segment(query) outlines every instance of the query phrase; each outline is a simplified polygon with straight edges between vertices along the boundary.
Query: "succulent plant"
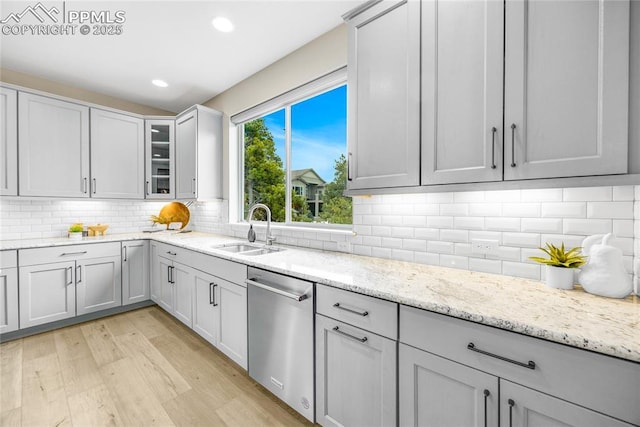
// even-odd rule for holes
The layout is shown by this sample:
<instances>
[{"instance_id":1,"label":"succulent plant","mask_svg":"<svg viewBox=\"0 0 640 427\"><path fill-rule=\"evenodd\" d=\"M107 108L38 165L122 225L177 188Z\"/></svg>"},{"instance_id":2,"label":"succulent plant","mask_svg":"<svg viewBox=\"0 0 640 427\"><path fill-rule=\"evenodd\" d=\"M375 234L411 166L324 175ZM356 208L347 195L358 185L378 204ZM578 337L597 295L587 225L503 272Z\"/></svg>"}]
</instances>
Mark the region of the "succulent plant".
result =
<instances>
[{"instance_id":1,"label":"succulent plant","mask_svg":"<svg viewBox=\"0 0 640 427\"><path fill-rule=\"evenodd\" d=\"M68 231L71 232L82 232L83 230L83 226L79 224L74 224L70 226Z\"/></svg>"},{"instance_id":2,"label":"succulent plant","mask_svg":"<svg viewBox=\"0 0 640 427\"><path fill-rule=\"evenodd\" d=\"M546 248L538 248L549 256L549 258L537 257L528 257L532 260L547 265L565 268L578 268L585 264L587 261L585 256L581 254L581 247L575 247L569 250L565 250L564 241L559 248L550 243L546 243Z\"/></svg>"}]
</instances>

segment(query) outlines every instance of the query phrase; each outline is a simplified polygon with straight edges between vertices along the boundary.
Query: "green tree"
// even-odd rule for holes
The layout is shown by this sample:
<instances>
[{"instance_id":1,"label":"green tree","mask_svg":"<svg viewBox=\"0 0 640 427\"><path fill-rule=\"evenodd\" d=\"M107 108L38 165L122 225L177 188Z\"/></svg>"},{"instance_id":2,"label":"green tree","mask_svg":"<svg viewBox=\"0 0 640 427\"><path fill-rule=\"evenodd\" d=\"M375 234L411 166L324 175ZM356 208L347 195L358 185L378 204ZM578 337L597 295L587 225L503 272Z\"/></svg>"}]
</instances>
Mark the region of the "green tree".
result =
<instances>
[{"instance_id":1,"label":"green tree","mask_svg":"<svg viewBox=\"0 0 640 427\"><path fill-rule=\"evenodd\" d=\"M245 213L254 203L264 203L271 209L273 221L283 222L285 218L285 173L282 160L277 154L273 136L262 118L259 118L244 124L244 147L245 151L244 164L245 177L244 181L245 189L244 195ZM266 220L266 213L260 210L255 212L254 219L259 220Z\"/></svg>"},{"instance_id":2,"label":"green tree","mask_svg":"<svg viewBox=\"0 0 640 427\"><path fill-rule=\"evenodd\" d=\"M282 160L277 153L274 138L261 117L244 124L244 137L245 153L244 164L245 176L244 183L245 187L244 198L245 213L254 203L263 203L270 207L273 222L285 222L285 173ZM291 195L292 207L292 220L308 222L312 220L305 198L296 194L292 191ZM255 212L254 219L259 220L266 220L266 213L260 210Z\"/></svg>"},{"instance_id":3,"label":"green tree","mask_svg":"<svg viewBox=\"0 0 640 427\"><path fill-rule=\"evenodd\" d=\"M346 189L347 179L347 162L346 158L343 154L335 161L334 172L334 180L326 185L323 197L323 210L320 215L321 219L330 223L339 224L352 224L352 199L342 195Z\"/></svg>"}]
</instances>

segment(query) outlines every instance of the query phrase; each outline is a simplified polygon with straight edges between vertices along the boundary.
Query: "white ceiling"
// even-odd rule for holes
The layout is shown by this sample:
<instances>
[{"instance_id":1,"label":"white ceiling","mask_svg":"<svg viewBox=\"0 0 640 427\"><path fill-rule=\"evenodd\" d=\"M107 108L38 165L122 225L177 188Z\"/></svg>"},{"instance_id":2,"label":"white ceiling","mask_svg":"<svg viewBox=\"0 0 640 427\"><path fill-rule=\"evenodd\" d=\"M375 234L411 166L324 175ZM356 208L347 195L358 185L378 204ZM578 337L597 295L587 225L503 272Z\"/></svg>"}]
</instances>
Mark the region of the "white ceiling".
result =
<instances>
[{"instance_id":1,"label":"white ceiling","mask_svg":"<svg viewBox=\"0 0 640 427\"><path fill-rule=\"evenodd\" d=\"M342 14L359 4L364 0L253 0L215 1L42 1L44 7L62 10L109 11L124 10L126 21L122 25L123 35L81 35L76 28L76 35L0 35L0 66L10 69L166 110L178 112L196 103L202 103L340 24ZM2 1L0 5L0 19L5 19L11 12L18 13L30 5L35 6L37 1ZM235 24L235 32L220 33L210 25L213 18L220 15L228 18ZM151 79L162 79L169 83L169 87L162 89L151 85ZM34 16L26 14L19 23L38 24Z\"/></svg>"}]
</instances>

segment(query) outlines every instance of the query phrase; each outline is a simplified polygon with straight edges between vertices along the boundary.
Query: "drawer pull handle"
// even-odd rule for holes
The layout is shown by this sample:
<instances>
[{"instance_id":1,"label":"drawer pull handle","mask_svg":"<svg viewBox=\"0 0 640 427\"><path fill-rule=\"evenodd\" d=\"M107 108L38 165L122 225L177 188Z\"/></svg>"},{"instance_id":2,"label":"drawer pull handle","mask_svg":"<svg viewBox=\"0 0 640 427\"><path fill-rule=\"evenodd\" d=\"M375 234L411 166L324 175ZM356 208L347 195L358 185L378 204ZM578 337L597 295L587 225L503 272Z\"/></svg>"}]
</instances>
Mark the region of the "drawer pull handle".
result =
<instances>
[{"instance_id":1,"label":"drawer pull handle","mask_svg":"<svg viewBox=\"0 0 640 427\"><path fill-rule=\"evenodd\" d=\"M490 395L490 391L486 389L485 388L483 392L484 396L484 426L486 427L488 426L487 421L487 400Z\"/></svg>"},{"instance_id":2,"label":"drawer pull handle","mask_svg":"<svg viewBox=\"0 0 640 427\"><path fill-rule=\"evenodd\" d=\"M513 399L508 399L509 411L509 427L513 427L513 407L515 404L515 403Z\"/></svg>"},{"instance_id":3,"label":"drawer pull handle","mask_svg":"<svg viewBox=\"0 0 640 427\"><path fill-rule=\"evenodd\" d=\"M167 254L174 256L175 256L177 255L178 254L170 251L167 251Z\"/></svg>"},{"instance_id":4,"label":"drawer pull handle","mask_svg":"<svg viewBox=\"0 0 640 427\"><path fill-rule=\"evenodd\" d=\"M347 308L341 306L339 302L333 305L333 307L349 312L355 314L365 317L365 316L369 315L368 311L364 311L362 312L354 310Z\"/></svg>"},{"instance_id":5,"label":"drawer pull handle","mask_svg":"<svg viewBox=\"0 0 640 427\"><path fill-rule=\"evenodd\" d=\"M485 355L499 359L520 366L530 369L535 369L536 365L534 361L529 361L526 363L521 362L492 353L476 348L472 342L467 345L467 349Z\"/></svg>"},{"instance_id":6,"label":"drawer pull handle","mask_svg":"<svg viewBox=\"0 0 640 427\"><path fill-rule=\"evenodd\" d=\"M335 326L332 330L342 335L352 339L358 341L362 343L366 342L368 339L369 338L365 337L360 338L345 332L341 331L340 331L338 326Z\"/></svg>"},{"instance_id":7,"label":"drawer pull handle","mask_svg":"<svg viewBox=\"0 0 640 427\"><path fill-rule=\"evenodd\" d=\"M79 255L83 255L87 253L87 251L81 251L79 252L63 253L59 256L64 256Z\"/></svg>"}]
</instances>

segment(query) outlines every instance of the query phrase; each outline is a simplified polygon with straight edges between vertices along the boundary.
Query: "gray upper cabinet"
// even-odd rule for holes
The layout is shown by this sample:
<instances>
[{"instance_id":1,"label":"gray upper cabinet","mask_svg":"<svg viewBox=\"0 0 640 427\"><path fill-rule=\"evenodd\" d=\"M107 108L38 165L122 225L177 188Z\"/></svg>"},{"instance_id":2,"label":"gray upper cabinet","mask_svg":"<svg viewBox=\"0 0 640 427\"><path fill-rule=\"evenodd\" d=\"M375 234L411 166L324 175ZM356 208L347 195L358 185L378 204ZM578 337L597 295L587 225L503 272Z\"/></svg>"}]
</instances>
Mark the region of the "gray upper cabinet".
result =
<instances>
[{"instance_id":1,"label":"gray upper cabinet","mask_svg":"<svg viewBox=\"0 0 640 427\"><path fill-rule=\"evenodd\" d=\"M198 105L180 114L176 119L175 126L176 150L176 199L194 199L205 200L218 199L222 197L222 114L217 111Z\"/></svg>"},{"instance_id":2,"label":"gray upper cabinet","mask_svg":"<svg viewBox=\"0 0 640 427\"><path fill-rule=\"evenodd\" d=\"M506 1L505 95L505 180L626 173L628 150L629 62L629 32L630 18L629 1L590 0L586 1Z\"/></svg>"},{"instance_id":3,"label":"gray upper cabinet","mask_svg":"<svg viewBox=\"0 0 640 427\"><path fill-rule=\"evenodd\" d=\"M358 189L409 186L419 185L420 169L420 3L411 1L384 1L349 20L348 25L349 64L348 71L348 110L349 130L348 189Z\"/></svg>"},{"instance_id":4,"label":"gray upper cabinet","mask_svg":"<svg viewBox=\"0 0 640 427\"><path fill-rule=\"evenodd\" d=\"M422 184L498 181L502 179L503 35L503 3L492 0L446 1L428 1L422 3L422 73L421 77L422 103Z\"/></svg>"},{"instance_id":5,"label":"gray upper cabinet","mask_svg":"<svg viewBox=\"0 0 640 427\"><path fill-rule=\"evenodd\" d=\"M144 121L140 118L93 108L91 112L91 197L102 198L139 199L144 199Z\"/></svg>"},{"instance_id":6,"label":"gray upper cabinet","mask_svg":"<svg viewBox=\"0 0 640 427\"><path fill-rule=\"evenodd\" d=\"M19 195L24 196L69 197L89 197L89 108L82 105L33 94L20 92L18 96L19 160Z\"/></svg>"},{"instance_id":7,"label":"gray upper cabinet","mask_svg":"<svg viewBox=\"0 0 640 427\"><path fill-rule=\"evenodd\" d=\"M175 119L157 119L155 120L145 120L145 127L146 168L145 193L146 199L173 199L175 194Z\"/></svg>"},{"instance_id":8,"label":"gray upper cabinet","mask_svg":"<svg viewBox=\"0 0 640 427\"><path fill-rule=\"evenodd\" d=\"M0 195L18 195L17 157L17 92L11 89L0 87L0 191Z\"/></svg>"}]
</instances>

